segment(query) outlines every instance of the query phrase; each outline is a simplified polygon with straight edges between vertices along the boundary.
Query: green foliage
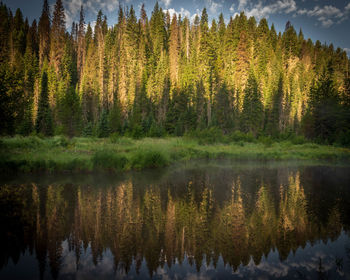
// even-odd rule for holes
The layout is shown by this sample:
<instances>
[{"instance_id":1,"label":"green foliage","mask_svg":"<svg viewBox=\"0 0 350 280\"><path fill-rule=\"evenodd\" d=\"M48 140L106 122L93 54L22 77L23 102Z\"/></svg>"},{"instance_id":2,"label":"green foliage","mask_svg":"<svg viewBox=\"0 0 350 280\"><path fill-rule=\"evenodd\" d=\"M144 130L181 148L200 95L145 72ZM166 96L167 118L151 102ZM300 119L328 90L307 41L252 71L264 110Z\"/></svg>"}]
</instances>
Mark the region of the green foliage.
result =
<instances>
[{"instance_id":1,"label":"green foliage","mask_svg":"<svg viewBox=\"0 0 350 280\"><path fill-rule=\"evenodd\" d=\"M152 168L161 167L168 165L169 161L166 156L162 151L158 150L151 150L147 149L143 150L140 149L132 156L131 161L131 166L136 169Z\"/></svg>"},{"instance_id":2,"label":"green foliage","mask_svg":"<svg viewBox=\"0 0 350 280\"><path fill-rule=\"evenodd\" d=\"M82 132L82 136L87 137L91 137L93 134L93 124L90 122L88 122L84 127Z\"/></svg>"},{"instance_id":3,"label":"green foliage","mask_svg":"<svg viewBox=\"0 0 350 280\"><path fill-rule=\"evenodd\" d=\"M261 94L258 88L256 80L253 73L251 72L249 77L247 86L245 90L245 94L244 98L242 114L241 119L241 127L243 131L247 133L249 132L256 136L262 127L263 117L263 106L261 100Z\"/></svg>"},{"instance_id":4,"label":"green foliage","mask_svg":"<svg viewBox=\"0 0 350 280\"><path fill-rule=\"evenodd\" d=\"M103 150L99 151L97 151L93 156L91 160L92 160L93 166L95 169L115 171L124 169L128 161L126 157L117 153L113 151Z\"/></svg>"},{"instance_id":5,"label":"green foliage","mask_svg":"<svg viewBox=\"0 0 350 280\"><path fill-rule=\"evenodd\" d=\"M306 135L310 138L318 139L319 141L329 143L333 143L338 129L338 125L341 123L340 120L342 116L340 115L341 109L339 100L339 96L334 86L334 83L326 73L324 73L321 78L314 86L311 90L311 97L310 106L308 114L304 120L304 130Z\"/></svg>"},{"instance_id":6,"label":"green foliage","mask_svg":"<svg viewBox=\"0 0 350 280\"><path fill-rule=\"evenodd\" d=\"M111 143L116 143L118 142L120 138L120 134L115 132L116 133L112 133L109 138L110 138Z\"/></svg>"},{"instance_id":7,"label":"green foliage","mask_svg":"<svg viewBox=\"0 0 350 280\"><path fill-rule=\"evenodd\" d=\"M48 77L46 71L44 70L42 75L41 82L41 93L40 93L38 109L36 122L35 126L37 134L38 133L42 133L46 136L51 136L53 133L53 123L51 110L49 105L48 92Z\"/></svg>"},{"instance_id":8,"label":"green foliage","mask_svg":"<svg viewBox=\"0 0 350 280\"><path fill-rule=\"evenodd\" d=\"M60 135L62 136L57 136L53 137L51 141L52 141L52 145L55 146L59 147L63 147L67 148L70 145L72 145L72 141L70 141L67 137Z\"/></svg>"},{"instance_id":9,"label":"green foliage","mask_svg":"<svg viewBox=\"0 0 350 280\"><path fill-rule=\"evenodd\" d=\"M108 112L105 110L103 110L98 124L97 131L97 135L99 138L103 138L108 137L110 132L108 120Z\"/></svg>"},{"instance_id":10,"label":"green foliage","mask_svg":"<svg viewBox=\"0 0 350 280\"><path fill-rule=\"evenodd\" d=\"M258 142L262 143L265 147L271 147L273 143L273 140L271 136L261 136L258 138Z\"/></svg>"},{"instance_id":11,"label":"green foliage","mask_svg":"<svg viewBox=\"0 0 350 280\"><path fill-rule=\"evenodd\" d=\"M197 140L199 144L208 144L221 143L225 141L225 138L221 129L216 127L212 127L210 128L201 130L197 130L187 133L186 136Z\"/></svg>"},{"instance_id":12,"label":"green foliage","mask_svg":"<svg viewBox=\"0 0 350 280\"><path fill-rule=\"evenodd\" d=\"M235 131L228 135L229 142L246 142L250 143L255 142L256 139L255 138L252 134L253 133L246 133L246 134L239 131Z\"/></svg>"},{"instance_id":13,"label":"green foliage","mask_svg":"<svg viewBox=\"0 0 350 280\"><path fill-rule=\"evenodd\" d=\"M350 147L350 131L349 129L344 131L342 131L338 134L336 140L336 144L347 147Z\"/></svg>"},{"instance_id":14,"label":"green foliage","mask_svg":"<svg viewBox=\"0 0 350 280\"><path fill-rule=\"evenodd\" d=\"M148 132L148 136L151 137L164 137L165 135L165 131L162 126L158 125L154 122L153 122Z\"/></svg>"},{"instance_id":15,"label":"green foliage","mask_svg":"<svg viewBox=\"0 0 350 280\"><path fill-rule=\"evenodd\" d=\"M137 125L134 125L131 132L130 131L130 136L134 139L140 139L144 137L144 133L143 129L141 125L135 124Z\"/></svg>"},{"instance_id":16,"label":"green foliage","mask_svg":"<svg viewBox=\"0 0 350 280\"><path fill-rule=\"evenodd\" d=\"M317 160L350 160L350 150L342 147L319 145L314 143L294 144L288 140L271 143L271 137L260 137L258 143L251 143L240 140L230 144L226 143L227 139L224 138L224 143L200 145L196 139L192 140L188 138L173 138L169 137L165 139L147 138L140 140L134 140L130 138L120 137L114 142L105 139L93 138L75 138L71 139L61 136L56 136L52 138L40 138L36 136L27 137L17 136L0 138L0 172L15 171L29 172L42 171L66 171L71 172L99 170L117 171L121 170L151 168L166 166L172 163L194 159L213 158L222 158L246 160L300 159Z\"/></svg>"}]
</instances>

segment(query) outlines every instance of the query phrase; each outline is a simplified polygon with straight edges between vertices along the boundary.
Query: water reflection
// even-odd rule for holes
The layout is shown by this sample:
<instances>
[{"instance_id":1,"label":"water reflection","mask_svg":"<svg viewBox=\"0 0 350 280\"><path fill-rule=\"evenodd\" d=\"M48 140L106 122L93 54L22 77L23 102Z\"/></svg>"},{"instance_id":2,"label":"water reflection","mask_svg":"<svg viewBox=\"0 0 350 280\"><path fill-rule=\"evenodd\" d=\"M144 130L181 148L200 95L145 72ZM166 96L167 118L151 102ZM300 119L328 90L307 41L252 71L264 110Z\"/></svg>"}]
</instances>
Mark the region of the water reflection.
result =
<instances>
[{"instance_id":1,"label":"water reflection","mask_svg":"<svg viewBox=\"0 0 350 280\"><path fill-rule=\"evenodd\" d=\"M232 168L217 167L208 169L204 168L189 169L171 172L156 180L149 180L141 174L135 176L131 174L124 178L96 184L73 182L45 184L40 183L4 184L0 187L0 203L1 229L0 274L1 278L69 278L107 278L138 277L142 278L167 276L171 278L198 277L253 277L257 275L267 275L271 277L309 277L348 278L350 261L349 222L349 193L350 177L348 168L313 167L299 168L258 168L243 170L236 170ZM34 256L37 264L32 265Z\"/></svg>"}]
</instances>

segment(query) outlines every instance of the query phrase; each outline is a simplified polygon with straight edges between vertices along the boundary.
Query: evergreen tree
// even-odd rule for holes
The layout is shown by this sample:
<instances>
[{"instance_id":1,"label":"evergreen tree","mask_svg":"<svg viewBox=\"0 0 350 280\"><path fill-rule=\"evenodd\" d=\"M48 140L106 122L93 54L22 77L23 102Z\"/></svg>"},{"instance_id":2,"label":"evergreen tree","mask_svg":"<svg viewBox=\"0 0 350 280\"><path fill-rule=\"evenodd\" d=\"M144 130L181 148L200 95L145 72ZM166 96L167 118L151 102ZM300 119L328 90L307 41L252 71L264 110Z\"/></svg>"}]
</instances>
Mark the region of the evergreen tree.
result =
<instances>
[{"instance_id":1,"label":"evergreen tree","mask_svg":"<svg viewBox=\"0 0 350 280\"><path fill-rule=\"evenodd\" d=\"M37 133L41 133L47 136L51 136L53 133L53 127L51 111L49 104L48 95L48 76L46 70L47 69L44 69L42 74L41 81L41 88L39 100L37 116L36 120L35 127Z\"/></svg>"},{"instance_id":2,"label":"evergreen tree","mask_svg":"<svg viewBox=\"0 0 350 280\"><path fill-rule=\"evenodd\" d=\"M50 42L50 62L54 67L57 74L58 74L60 70L61 62L64 52L65 40L65 28L66 30L65 21L65 15L62 0L56 0L53 15Z\"/></svg>"},{"instance_id":3,"label":"evergreen tree","mask_svg":"<svg viewBox=\"0 0 350 280\"><path fill-rule=\"evenodd\" d=\"M101 114L97 129L97 136L101 138L108 137L110 133L110 131L108 119L108 112L107 110L103 110Z\"/></svg>"},{"instance_id":4,"label":"evergreen tree","mask_svg":"<svg viewBox=\"0 0 350 280\"><path fill-rule=\"evenodd\" d=\"M50 12L48 2L47 0L44 0L42 12L39 22L39 29L38 27L39 35L39 65L42 66L44 61L44 60L49 58L50 48Z\"/></svg>"},{"instance_id":5,"label":"evergreen tree","mask_svg":"<svg viewBox=\"0 0 350 280\"><path fill-rule=\"evenodd\" d=\"M305 128L307 129L305 132L307 136L318 139L322 141L331 143L335 141L335 138L340 118L340 111L339 96L334 86L334 82L331 80L330 75L324 73L311 89L310 96L310 103L308 119L306 119L306 124Z\"/></svg>"},{"instance_id":6,"label":"evergreen tree","mask_svg":"<svg viewBox=\"0 0 350 280\"><path fill-rule=\"evenodd\" d=\"M83 66L85 59L86 44L85 39L85 23L84 14L83 5L81 5L80 16L78 27L78 32L77 36L78 41L77 54L77 66L78 76L80 80L81 78L82 72L83 70Z\"/></svg>"},{"instance_id":7,"label":"evergreen tree","mask_svg":"<svg viewBox=\"0 0 350 280\"><path fill-rule=\"evenodd\" d=\"M244 132L250 132L256 137L261 130L263 122L263 106L261 100L261 94L259 90L258 85L255 78L253 73L250 72L246 88L245 87L243 107L241 119L241 127Z\"/></svg>"}]
</instances>

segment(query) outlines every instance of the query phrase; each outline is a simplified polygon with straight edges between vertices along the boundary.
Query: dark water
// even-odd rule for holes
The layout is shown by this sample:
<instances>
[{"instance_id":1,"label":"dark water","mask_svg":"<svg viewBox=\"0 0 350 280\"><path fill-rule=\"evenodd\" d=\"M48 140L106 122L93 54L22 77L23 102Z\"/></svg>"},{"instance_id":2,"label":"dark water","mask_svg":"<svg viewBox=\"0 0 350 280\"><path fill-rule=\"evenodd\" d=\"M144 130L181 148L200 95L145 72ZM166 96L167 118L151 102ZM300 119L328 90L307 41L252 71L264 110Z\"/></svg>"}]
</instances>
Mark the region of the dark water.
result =
<instances>
[{"instance_id":1,"label":"dark water","mask_svg":"<svg viewBox=\"0 0 350 280\"><path fill-rule=\"evenodd\" d=\"M38 176L2 179L0 186L0 279L145 279L151 277L155 279L274 279L350 279L350 167L342 167L283 165L273 165L218 163L217 164L182 167L120 175Z\"/></svg>"}]
</instances>

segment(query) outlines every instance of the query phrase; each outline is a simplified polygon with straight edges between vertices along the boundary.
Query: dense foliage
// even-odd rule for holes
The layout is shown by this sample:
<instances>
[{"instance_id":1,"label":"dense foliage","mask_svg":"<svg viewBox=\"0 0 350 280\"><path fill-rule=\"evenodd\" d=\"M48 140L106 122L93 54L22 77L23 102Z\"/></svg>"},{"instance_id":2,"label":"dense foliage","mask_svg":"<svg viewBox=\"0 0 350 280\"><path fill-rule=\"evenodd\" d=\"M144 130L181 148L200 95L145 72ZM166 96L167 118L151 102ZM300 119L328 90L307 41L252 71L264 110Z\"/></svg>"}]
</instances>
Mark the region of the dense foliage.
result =
<instances>
[{"instance_id":1,"label":"dense foliage","mask_svg":"<svg viewBox=\"0 0 350 280\"><path fill-rule=\"evenodd\" d=\"M237 130L251 134L255 137L265 135L276 137L282 134L298 134L323 142L347 145L350 141L350 97L349 60L345 51L305 39L301 30L298 34L288 21L284 33L277 34L273 25L269 26L265 18L258 23L253 17L247 18L243 12L225 24L223 15L209 24L206 9L190 23L189 19L165 12L156 4L149 20L143 6L138 20L133 8L120 8L117 24L112 27L108 26L106 17L99 11L93 31L90 23L86 26L82 6L79 23L73 23L71 33L66 32L64 8L61 0L57 0L52 16L45 0L39 23L35 21L30 25L18 8L14 16L4 4L0 4L0 134L23 134L40 133L46 135L58 134L106 137L112 133L127 134L138 138L144 136L182 135L192 131L218 127L225 135Z\"/></svg>"}]
</instances>

